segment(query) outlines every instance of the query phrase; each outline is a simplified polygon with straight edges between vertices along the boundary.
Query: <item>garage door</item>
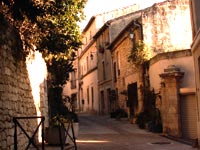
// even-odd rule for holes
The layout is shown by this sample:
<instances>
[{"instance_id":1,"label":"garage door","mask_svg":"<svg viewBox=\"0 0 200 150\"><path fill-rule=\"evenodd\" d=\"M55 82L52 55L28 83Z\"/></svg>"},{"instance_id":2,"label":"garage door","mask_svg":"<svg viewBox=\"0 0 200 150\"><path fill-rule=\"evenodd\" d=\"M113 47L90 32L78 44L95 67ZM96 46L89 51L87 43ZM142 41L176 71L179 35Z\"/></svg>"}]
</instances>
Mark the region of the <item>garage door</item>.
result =
<instances>
[{"instance_id":1,"label":"garage door","mask_svg":"<svg viewBox=\"0 0 200 150\"><path fill-rule=\"evenodd\" d=\"M194 95L183 95L185 96L181 96L181 120L182 132L183 138L188 139L196 139L197 137L197 108L195 97Z\"/></svg>"}]
</instances>

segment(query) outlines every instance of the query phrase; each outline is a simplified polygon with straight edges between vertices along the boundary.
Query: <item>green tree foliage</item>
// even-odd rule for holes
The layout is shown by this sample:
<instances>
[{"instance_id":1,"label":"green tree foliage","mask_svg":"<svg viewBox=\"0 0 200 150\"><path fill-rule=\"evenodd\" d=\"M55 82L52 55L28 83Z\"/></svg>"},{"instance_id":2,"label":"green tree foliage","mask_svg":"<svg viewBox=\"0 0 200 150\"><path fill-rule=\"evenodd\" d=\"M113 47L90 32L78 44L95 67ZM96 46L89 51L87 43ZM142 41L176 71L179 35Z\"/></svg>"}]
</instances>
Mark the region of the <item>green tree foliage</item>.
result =
<instances>
[{"instance_id":1,"label":"green tree foliage","mask_svg":"<svg viewBox=\"0 0 200 150\"><path fill-rule=\"evenodd\" d=\"M139 66L145 64L149 59L149 49L145 44L144 42L139 40L139 41L135 43L134 47L132 48L128 57L128 61L131 62L137 66Z\"/></svg>"},{"instance_id":2,"label":"green tree foliage","mask_svg":"<svg viewBox=\"0 0 200 150\"><path fill-rule=\"evenodd\" d=\"M15 27L19 34L22 42L22 50L24 55L27 55L30 51L35 50L39 50L43 55L46 61L48 66L48 70L52 76L54 86L63 85L68 77L68 72L73 70L72 62L73 62L75 56L75 52L81 45L80 31L77 23L81 21L84 18L83 9L87 0L0 0L0 12L7 21Z\"/></svg>"}]
</instances>

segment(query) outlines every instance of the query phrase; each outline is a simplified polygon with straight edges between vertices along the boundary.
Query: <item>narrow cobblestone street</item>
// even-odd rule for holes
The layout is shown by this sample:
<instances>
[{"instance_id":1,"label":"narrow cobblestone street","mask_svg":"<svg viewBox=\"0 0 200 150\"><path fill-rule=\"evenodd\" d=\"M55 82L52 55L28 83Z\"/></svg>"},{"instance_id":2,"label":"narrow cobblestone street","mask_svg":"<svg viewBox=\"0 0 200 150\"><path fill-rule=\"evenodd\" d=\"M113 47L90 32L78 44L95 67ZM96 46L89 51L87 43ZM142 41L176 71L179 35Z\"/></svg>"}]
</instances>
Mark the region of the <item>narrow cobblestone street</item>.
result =
<instances>
[{"instance_id":1,"label":"narrow cobblestone street","mask_svg":"<svg viewBox=\"0 0 200 150\"><path fill-rule=\"evenodd\" d=\"M192 148L192 146L177 142L164 137L159 134L152 133L145 130L142 130L137 127L137 125L131 124L125 119L118 120L110 118L109 116L93 116L84 114L80 114L79 116L80 122L79 133L77 141L78 150L134 150L145 150L149 149L154 150L196 150L196 148ZM58 150L61 148L49 147L48 146L48 150Z\"/></svg>"}]
</instances>

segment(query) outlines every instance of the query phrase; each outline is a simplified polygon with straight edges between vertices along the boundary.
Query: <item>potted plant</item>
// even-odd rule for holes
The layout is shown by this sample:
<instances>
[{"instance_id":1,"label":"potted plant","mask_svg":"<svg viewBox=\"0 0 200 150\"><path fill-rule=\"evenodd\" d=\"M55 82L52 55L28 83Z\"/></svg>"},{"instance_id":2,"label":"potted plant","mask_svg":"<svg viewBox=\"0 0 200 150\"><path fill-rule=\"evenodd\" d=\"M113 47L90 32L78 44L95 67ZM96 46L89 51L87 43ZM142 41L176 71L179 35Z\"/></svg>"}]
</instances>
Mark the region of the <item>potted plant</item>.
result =
<instances>
[{"instance_id":1,"label":"potted plant","mask_svg":"<svg viewBox=\"0 0 200 150\"><path fill-rule=\"evenodd\" d=\"M76 139L78 135L79 127L78 117L76 113L72 112L68 112L68 114L62 115L58 115L52 118L51 121L51 122L49 127L45 129L45 141L50 145L57 145L69 144L73 143L75 139Z\"/></svg>"},{"instance_id":2,"label":"potted plant","mask_svg":"<svg viewBox=\"0 0 200 150\"><path fill-rule=\"evenodd\" d=\"M53 117L51 121L50 126L45 129L45 141L50 145L57 145L64 144L66 140L65 132L65 128L62 126L62 122L64 122L65 118L61 116L56 116L54 117Z\"/></svg>"},{"instance_id":3,"label":"potted plant","mask_svg":"<svg viewBox=\"0 0 200 150\"><path fill-rule=\"evenodd\" d=\"M66 106L65 101L62 96L62 88L58 87L54 87L49 90L49 103L51 108L50 115L51 120L49 126L46 130L45 133L46 137L45 139L48 144L53 145L58 145L66 143L66 138L68 139L71 137L73 137L72 132L72 126L67 125L70 123L72 123L75 135L76 135L77 138L78 128L78 115ZM71 103L71 99L69 97L69 99ZM67 136L70 135L70 137Z\"/></svg>"}]
</instances>

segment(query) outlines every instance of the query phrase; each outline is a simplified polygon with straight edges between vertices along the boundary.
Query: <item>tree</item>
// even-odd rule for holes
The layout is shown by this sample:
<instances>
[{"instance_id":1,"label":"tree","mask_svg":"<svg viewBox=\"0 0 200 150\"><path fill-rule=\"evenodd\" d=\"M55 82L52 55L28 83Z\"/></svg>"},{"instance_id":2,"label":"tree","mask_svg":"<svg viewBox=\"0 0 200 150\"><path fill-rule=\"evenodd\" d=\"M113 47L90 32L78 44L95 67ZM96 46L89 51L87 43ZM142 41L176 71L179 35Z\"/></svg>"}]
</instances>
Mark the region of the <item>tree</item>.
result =
<instances>
[{"instance_id":1,"label":"tree","mask_svg":"<svg viewBox=\"0 0 200 150\"><path fill-rule=\"evenodd\" d=\"M15 27L20 36L22 46L21 50L23 55L20 57L25 57L30 51L35 50L39 50L43 55L47 63L48 70L52 77L53 83L52 81L53 86L63 85L68 77L68 73L73 70L72 62L74 61L75 56L75 52L81 45L80 31L77 23L81 21L84 17L83 10L86 0L28 0L0 0L0 14L3 15L4 20L6 20ZM36 46L36 49L33 47Z\"/></svg>"}]
</instances>

